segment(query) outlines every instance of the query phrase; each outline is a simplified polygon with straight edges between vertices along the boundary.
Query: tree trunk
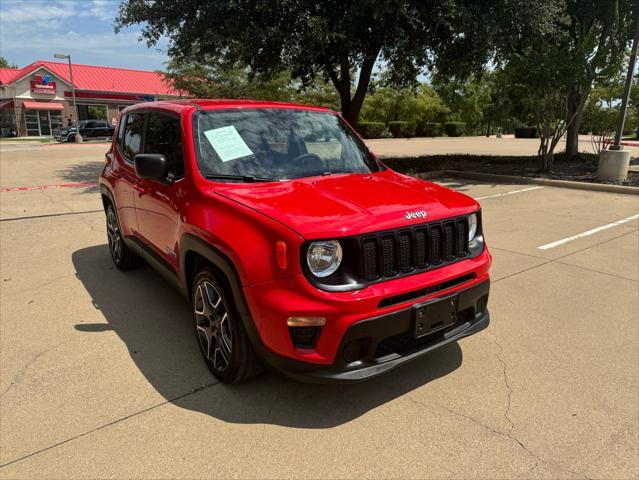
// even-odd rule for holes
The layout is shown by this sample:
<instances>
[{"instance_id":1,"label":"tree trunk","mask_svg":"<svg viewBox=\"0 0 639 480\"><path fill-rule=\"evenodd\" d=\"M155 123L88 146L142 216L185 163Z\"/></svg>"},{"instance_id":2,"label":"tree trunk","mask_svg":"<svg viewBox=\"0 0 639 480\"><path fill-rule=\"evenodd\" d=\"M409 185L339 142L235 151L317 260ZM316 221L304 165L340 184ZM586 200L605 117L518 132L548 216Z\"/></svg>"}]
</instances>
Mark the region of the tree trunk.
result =
<instances>
[{"instance_id":1,"label":"tree trunk","mask_svg":"<svg viewBox=\"0 0 639 480\"><path fill-rule=\"evenodd\" d=\"M566 154L569 159L577 155L579 151L579 138L578 138L581 120L581 116L582 115L578 114L573 122L569 126L566 133ZM572 108L569 111L569 118L576 112Z\"/></svg>"},{"instance_id":2,"label":"tree trunk","mask_svg":"<svg viewBox=\"0 0 639 480\"><path fill-rule=\"evenodd\" d=\"M325 63L325 68L328 75L340 96L341 112L343 117L352 127L356 129L359 116L369 85L373 68L379 52L379 48L374 54L369 54L364 60L360 69L358 83L354 94L351 98L351 88L350 67L347 54L342 54L340 64L340 74L338 78L338 74L330 63Z\"/></svg>"},{"instance_id":3,"label":"tree trunk","mask_svg":"<svg viewBox=\"0 0 639 480\"><path fill-rule=\"evenodd\" d=\"M583 113L583 108L589 92L585 94L579 93L574 93L569 96L568 103L568 109L565 121L568 122L573 119L568 126L566 134L566 154L569 159L575 156L579 153L579 134Z\"/></svg>"}]
</instances>

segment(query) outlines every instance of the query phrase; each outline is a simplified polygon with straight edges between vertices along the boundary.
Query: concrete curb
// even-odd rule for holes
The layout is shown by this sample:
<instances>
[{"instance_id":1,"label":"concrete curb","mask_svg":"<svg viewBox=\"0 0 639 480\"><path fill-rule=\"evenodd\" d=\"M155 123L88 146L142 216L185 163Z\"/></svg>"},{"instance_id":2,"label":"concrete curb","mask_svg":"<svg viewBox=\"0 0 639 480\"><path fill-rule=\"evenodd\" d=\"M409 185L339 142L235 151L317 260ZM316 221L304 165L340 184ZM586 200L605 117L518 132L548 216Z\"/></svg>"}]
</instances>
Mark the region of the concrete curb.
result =
<instances>
[{"instance_id":1,"label":"concrete curb","mask_svg":"<svg viewBox=\"0 0 639 480\"><path fill-rule=\"evenodd\" d=\"M526 184L534 184L547 186L613 193L639 195L639 187L572 181L530 177L524 177L512 175L491 174L487 173L459 171L453 170L437 170L437 171L418 173L413 175L417 177L427 179L448 176L452 178L469 179L500 182L508 182Z\"/></svg>"}]
</instances>

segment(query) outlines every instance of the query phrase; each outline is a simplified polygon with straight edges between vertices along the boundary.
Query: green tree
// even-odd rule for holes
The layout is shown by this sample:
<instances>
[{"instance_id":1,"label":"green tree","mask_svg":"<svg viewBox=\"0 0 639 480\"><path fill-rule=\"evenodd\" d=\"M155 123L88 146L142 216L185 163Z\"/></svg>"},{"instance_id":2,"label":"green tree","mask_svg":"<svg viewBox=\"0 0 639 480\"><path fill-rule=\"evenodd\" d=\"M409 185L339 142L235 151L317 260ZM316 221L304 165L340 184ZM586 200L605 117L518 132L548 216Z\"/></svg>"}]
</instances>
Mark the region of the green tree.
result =
<instances>
[{"instance_id":1,"label":"green tree","mask_svg":"<svg viewBox=\"0 0 639 480\"><path fill-rule=\"evenodd\" d=\"M246 68L236 64L222 64L212 61L208 62L204 59L199 61L181 61L173 60L168 63L165 77L175 88L190 96L204 98L225 98L260 99L278 101L290 100L294 92L291 80L290 73L281 72L266 80L256 78L250 74Z\"/></svg>"},{"instance_id":2,"label":"green tree","mask_svg":"<svg viewBox=\"0 0 639 480\"><path fill-rule=\"evenodd\" d=\"M366 99L362 111L362 116L365 120L386 123L393 121L423 122L441 120L448 110L441 99L431 87L425 84L421 84L416 87L398 88L387 86L377 87Z\"/></svg>"},{"instance_id":3,"label":"green tree","mask_svg":"<svg viewBox=\"0 0 639 480\"><path fill-rule=\"evenodd\" d=\"M12 68L14 69L19 67L15 64L12 64L7 61L4 57L0 56L0 68Z\"/></svg>"},{"instance_id":4,"label":"green tree","mask_svg":"<svg viewBox=\"0 0 639 480\"><path fill-rule=\"evenodd\" d=\"M576 112L569 116L570 82L565 80L572 75L574 68L567 56L567 43L563 41L566 34L558 28L555 33L535 37L521 43L517 54L511 55L503 71L509 87L511 97L518 97L524 110L531 113L540 135L539 160L540 158L540 171L549 172L554 161L554 151L559 141L575 118ZM557 22L562 22L561 17L557 17Z\"/></svg>"},{"instance_id":5,"label":"green tree","mask_svg":"<svg viewBox=\"0 0 639 480\"><path fill-rule=\"evenodd\" d=\"M565 20L558 25L564 34L561 38L566 55L563 61L568 61L573 67L567 80L568 86L568 108L565 119L575 118L568 127L566 137L566 152L570 157L578 153L578 136L584 108L593 85L616 76L624 66L624 52L628 49L638 12L636 0L566 0Z\"/></svg>"},{"instance_id":6,"label":"green tree","mask_svg":"<svg viewBox=\"0 0 639 480\"><path fill-rule=\"evenodd\" d=\"M444 101L445 104L451 112L449 116L449 120L454 121L464 121L467 125L467 130L474 131L478 131L484 123L484 114L487 111L492 100L491 96L492 88L488 80L488 74L473 76L463 81L457 78L446 78L436 73L433 77L433 86L435 90Z\"/></svg>"},{"instance_id":7,"label":"green tree","mask_svg":"<svg viewBox=\"0 0 639 480\"><path fill-rule=\"evenodd\" d=\"M511 97L515 92L522 100L522 105L534 118L540 133L540 145L539 154L541 171L551 170L554 157L554 150L561 136L567 134L568 154L576 153L576 141L585 104L594 84L603 82L618 75L623 61L623 54L630 40L630 32L634 25L633 16L637 14L636 5L630 0L614 0L606 2L591 0L540 0L537 5L543 5L547 16L551 21L545 34L533 30L524 35L511 38L508 44L501 45L499 59L510 84Z\"/></svg>"},{"instance_id":8,"label":"green tree","mask_svg":"<svg viewBox=\"0 0 639 480\"><path fill-rule=\"evenodd\" d=\"M399 85L414 82L417 74L424 65L453 58L460 70L485 63L489 57L492 41L496 36L493 28L506 1L472 0L419 1L415 0L328 0L312 2L304 0L272 0L264 3L251 0L212 0L205 2L189 0L126 0L120 7L115 29L142 23L142 36L151 46L164 36L170 38L169 55L180 62L206 58L220 63L236 62L249 67L251 74L269 77L288 70L306 86L314 82L318 77L331 82L339 95L342 114L351 124L356 125L370 82L373 68L377 62L383 62L389 70L393 81Z\"/></svg>"}]
</instances>

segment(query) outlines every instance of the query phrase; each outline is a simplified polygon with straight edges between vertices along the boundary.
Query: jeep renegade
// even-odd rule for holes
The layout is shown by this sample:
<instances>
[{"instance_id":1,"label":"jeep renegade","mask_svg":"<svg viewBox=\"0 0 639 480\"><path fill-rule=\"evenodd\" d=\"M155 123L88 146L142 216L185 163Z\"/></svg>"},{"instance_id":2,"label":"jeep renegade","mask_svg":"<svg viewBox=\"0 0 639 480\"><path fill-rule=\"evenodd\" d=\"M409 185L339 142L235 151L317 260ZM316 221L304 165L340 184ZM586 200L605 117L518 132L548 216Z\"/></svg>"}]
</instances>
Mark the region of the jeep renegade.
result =
<instances>
[{"instance_id":1,"label":"jeep renegade","mask_svg":"<svg viewBox=\"0 0 639 480\"><path fill-rule=\"evenodd\" d=\"M368 379L485 328L489 322L488 301L491 257L485 245L479 204L468 196L422 180L394 172L377 159L351 127L336 113L328 109L271 102L224 100L188 100L137 104L123 110L100 177L100 189L106 216L108 244L114 264L122 271L136 266L142 258L175 284L192 304L195 338L211 372L224 382L239 382L258 372L263 363L296 379L323 382L344 382Z\"/></svg>"}]
</instances>

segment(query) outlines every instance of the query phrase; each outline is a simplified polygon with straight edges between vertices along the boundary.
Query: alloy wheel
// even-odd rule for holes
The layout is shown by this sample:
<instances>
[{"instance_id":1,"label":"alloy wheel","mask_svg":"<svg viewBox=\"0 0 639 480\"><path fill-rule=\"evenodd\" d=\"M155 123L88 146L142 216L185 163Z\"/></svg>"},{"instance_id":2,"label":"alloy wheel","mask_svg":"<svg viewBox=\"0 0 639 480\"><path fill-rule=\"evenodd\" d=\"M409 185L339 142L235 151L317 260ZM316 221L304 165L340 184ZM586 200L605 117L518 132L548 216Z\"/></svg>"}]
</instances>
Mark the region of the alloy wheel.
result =
<instances>
[{"instance_id":1,"label":"alloy wheel","mask_svg":"<svg viewBox=\"0 0 639 480\"><path fill-rule=\"evenodd\" d=\"M218 290L210 281L204 280L197 286L194 305L196 321L197 338L206 357L217 371L225 371L229 366L231 361L232 343L232 337L228 313Z\"/></svg>"},{"instance_id":2,"label":"alloy wheel","mask_svg":"<svg viewBox=\"0 0 639 480\"><path fill-rule=\"evenodd\" d=\"M120 232L118 223L114 213L112 209L109 209L107 216L107 232L109 248L113 258L116 263L120 263L122 256L122 238Z\"/></svg>"}]
</instances>

